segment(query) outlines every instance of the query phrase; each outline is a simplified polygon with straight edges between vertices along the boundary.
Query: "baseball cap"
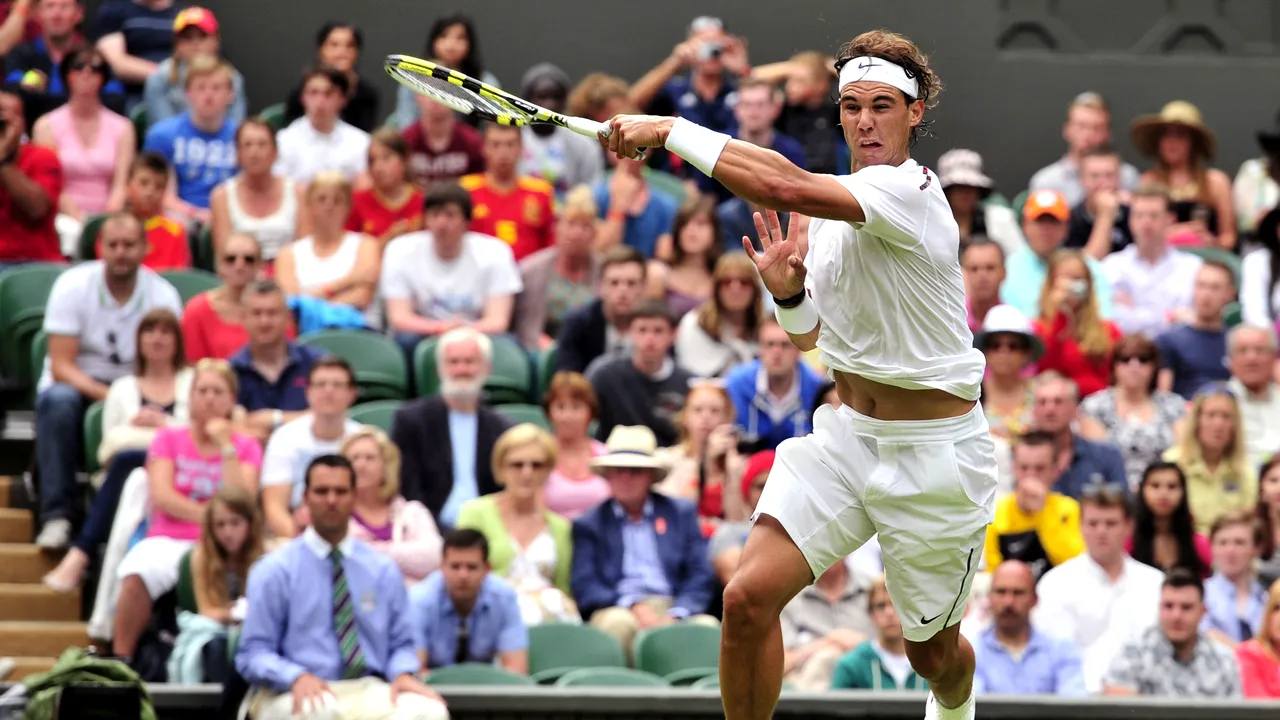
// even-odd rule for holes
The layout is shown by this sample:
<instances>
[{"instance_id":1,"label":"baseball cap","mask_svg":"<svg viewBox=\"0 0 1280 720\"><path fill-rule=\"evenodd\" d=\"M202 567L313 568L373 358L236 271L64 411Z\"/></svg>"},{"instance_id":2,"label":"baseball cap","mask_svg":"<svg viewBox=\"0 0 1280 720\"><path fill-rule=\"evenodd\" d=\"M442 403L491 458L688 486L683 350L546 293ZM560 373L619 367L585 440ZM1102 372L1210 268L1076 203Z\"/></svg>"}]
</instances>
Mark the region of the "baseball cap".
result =
<instances>
[{"instance_id":1,"label":"baseball cap","mask_svg":"<svg viewBox=\"0 0 1280 720\"><path fill-rule=\"evenodd\" d=\"M180 11L175 18L173 31L176 35L191 27L197 28L209 35L217 34L219 28L218 23L213 13L202 7L191 6Z\"/></svg>"},{"instance_id":2,"label":"baseball cap","mask_svg":"<svg viewBox=\"0 0 1280 720\"><path fill-rule=\"evenodd\" d=\"M1029 194L1024 205L1023 212L1024 220L1035 220L1043 216L1047 215L1064 222L1070 218L1070 210L1065 197L1062 193L1056 190L1039 190Z\"/></svg>"}]
</instances>

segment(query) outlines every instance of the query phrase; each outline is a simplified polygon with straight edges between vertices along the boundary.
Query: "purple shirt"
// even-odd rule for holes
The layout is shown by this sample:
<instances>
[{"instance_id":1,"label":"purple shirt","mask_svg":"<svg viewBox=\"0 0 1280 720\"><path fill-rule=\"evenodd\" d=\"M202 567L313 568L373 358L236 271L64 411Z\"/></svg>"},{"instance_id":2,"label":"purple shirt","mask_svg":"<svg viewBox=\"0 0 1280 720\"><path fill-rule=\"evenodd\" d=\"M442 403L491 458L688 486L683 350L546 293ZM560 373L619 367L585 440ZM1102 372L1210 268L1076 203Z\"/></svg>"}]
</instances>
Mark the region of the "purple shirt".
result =
<instances>
[{"instance_id":1,"label":"purple shirt","mask_svg":"<svg viewBox=\"0 0 1280 720\"><path fill-rule=\"evenodd\" d=\"M360 517L358 513L353 512L351 518L354 521L369 532L374 540L380 542L390 542L393 537L393 523L389 521L385 524L381 526L375 526L370 524Z\"/></svg>"}]
</instances>

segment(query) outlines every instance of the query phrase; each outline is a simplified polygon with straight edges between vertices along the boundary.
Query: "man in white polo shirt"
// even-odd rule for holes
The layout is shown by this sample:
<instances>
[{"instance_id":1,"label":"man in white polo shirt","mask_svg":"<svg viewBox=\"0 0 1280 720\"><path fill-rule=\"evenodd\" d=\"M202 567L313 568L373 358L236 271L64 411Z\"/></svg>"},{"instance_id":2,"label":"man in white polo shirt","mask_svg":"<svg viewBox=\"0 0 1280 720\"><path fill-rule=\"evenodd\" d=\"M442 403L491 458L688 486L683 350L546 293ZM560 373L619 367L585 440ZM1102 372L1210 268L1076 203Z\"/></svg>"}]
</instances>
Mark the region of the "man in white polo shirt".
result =
<instances>
[{"instance_id":1,"label":"man in white polo shirt","mask_svg":"<svg viewBox=\"0 0 1280 720\"><path fill-rule=\"evenodd\" d=\"M348 418L347 412L356 399L357 391L355 373L347 361L337 356L326 356L317 360L311 367L307 380L308 413L281 426L273 432L266 446L261 475L262 499L265 520L269 528L278 538L295 538L309 523L302 500L306 470L312 460L322 455L339 453L344 439L360 428L360 423ZM295 508L303 511L302 515L295 515Z\"/></svg>"},{"instance_id":2,"label":"man in white polo shirt","mask_svg":"<svg viewBox=\"0 0 1280 720\"><path fill-rule=\"evenodd\" d=\"M320 172L328 170L339 171L351 182L366 171L370 135L342 120L340 114L348 98L349 81L343 73L330 68L321 67L310 70L304 78L302 96L305 113L277 135L278 157L273 172L306 185Z\"/></svg>"},{"instance_id":3,"label":"man in white polo shirt","mask_svg":"<svg viewBox=\"0 0 1280 720\"><path fill-rule=\"evenodd\" d=\"M180 317L183 305L176 289L152 270L140 266L148 248L144 228L131 213L115 213L104 222L100 230L101 260L82 263L63 272L53 285L45 313L43 329L49 336L48 354L38 386L36 406L36 448L41 507L40 512L41 529L36 543L46 549L63 549L71 542L71 512L77 460L81 455L82 422L87 405L105 399L110 383L132 371L135 359L137 327L143 316L152 309L165 308Z\"/></svg>"},{"instance_id":4,"label":"man in white polo shirt","mask_svg":"<svg viewBox=\"0 0 1280 720\"><path fill-rule=\"evenodd\" d=\"M1124 548L1133 530L1132 511L1123 488L1110 485L1088 486L1081 498L1081 528L1086 548L1085 552L1051 569L1043 575L1036 589L1039 600L1032 617L1033 625L1059 637L1074 641L1081 651L1086 689L1092 694L1101 691L1103 677L1116 653L1133 636L1154 625L1157 621L1163 573L1130 557Z\"/></svg>"}]
</instances>

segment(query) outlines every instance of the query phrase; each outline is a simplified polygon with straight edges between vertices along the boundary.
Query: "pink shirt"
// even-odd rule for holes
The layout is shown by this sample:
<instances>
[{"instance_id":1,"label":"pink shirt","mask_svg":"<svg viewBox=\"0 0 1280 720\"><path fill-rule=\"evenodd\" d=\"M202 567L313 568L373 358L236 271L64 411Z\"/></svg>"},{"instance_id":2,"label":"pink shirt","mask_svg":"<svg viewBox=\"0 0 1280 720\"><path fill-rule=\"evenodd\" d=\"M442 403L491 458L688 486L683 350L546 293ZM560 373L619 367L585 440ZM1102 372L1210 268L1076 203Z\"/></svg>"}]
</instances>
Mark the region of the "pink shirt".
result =
<instances>
[{"instance_id":1,"label":"pink shirt","mask_svg":"<svg viewBox=\"0 0 1280 720\"><path fill-rule=\"evenodd\" d=\"M1252 639L1237 645L1235 652L1240 672L1242 688L1244 697L1254 699L1280 699L1280 661L1266 652L1257 639Z\"/></svg>"},{"instance_id":2,"label":"pink shirt","mask_svg":"<svg viewBox=\"0 0 1280 720\"><path fill-rule=\"evenodd\" d=\"M50 125L63 171L64 183L63 192L87 215L105 212L109 198L116 165L116 150L124 133L135 131L129 120L105 108L100 108L98 131L93 146L85 147L75 129L68 104L49 112Z\"/></svg>"},{"instance_id":3,"label":"pink shirt","mask_svg":"<svg viewBox=\"0 0 1280 720\"><path fill-rule=\"evenodd\" d=\"M421 580L440 567L442 539L430 512L419 501L407 501L402 497L398 496L390 502L390 540L379 540L372 531L353 516L348 529L348 536L366 542L376 550L389 556L395 561L405 579L407 585L411 585Z\"/></svg>"},{"instance_id":4,"label":"pink shirt","mask_svg":"<svg viewBox=\"0 0 1280 720\"><path fill-rule=\"evenodd\" d=\"M222 460L219 451L208 455L201 455L194 443L189 428L185 426L159 428L148 452L148 460L163 459L173 461L175 469L173 483L176 491L194 501L203 503L209 500L221 486ZM186 540L197 540L200 535L200 525L175 518L157 509L153 511L147 535ZM250 436L232 433L232 442L240 461L260 469L262 462L262 450L260 444Z\"/></svg>"},{"instance_id":5,"label":"pink shirt","mask_svg":"<svg viewBox=\"0 0 1280 720\"><path fill-rule=\"evenodd\" d=\"M570 479L554 469L544 486L544 502L548 510L558 514L572 522L589 510L611 497L611 490L607 481L599 475L593 475L581 480ZM607 452L605 445L598 441L592 441L592 457L600 457Z\"/></svg>"}]
</instances>

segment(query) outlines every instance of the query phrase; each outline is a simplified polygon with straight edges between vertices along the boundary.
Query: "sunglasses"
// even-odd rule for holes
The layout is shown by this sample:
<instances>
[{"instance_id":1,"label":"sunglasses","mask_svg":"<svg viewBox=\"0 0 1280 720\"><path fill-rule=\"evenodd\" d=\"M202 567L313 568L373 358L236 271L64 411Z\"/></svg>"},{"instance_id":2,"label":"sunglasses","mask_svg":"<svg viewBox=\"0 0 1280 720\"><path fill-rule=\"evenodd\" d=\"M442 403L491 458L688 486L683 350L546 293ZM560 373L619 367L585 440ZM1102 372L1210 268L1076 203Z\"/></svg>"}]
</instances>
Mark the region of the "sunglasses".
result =
<instances>
[{"instance_id":1,"label":"sunglasses","mask_svg":"<svg viewBox=\"0 0 1280 720\"><path fill-rule=\"evenodd\" d=\"M986 349L993 351L1007 350L1012 351L1029 351L1030 347L1029 343L1014 339L991 339L986 344Z\"/></svg>"},{"instance_id":2,"label":"sunglasses","mask_svg":"<svg viewBox=\"0 0 1280 720\"><path fill-rule=\"evenodd\" d=\"M511 461L507 463L508 467L514 470L520 470L531 469L537 471L545 470L549 464L545 461Z\"/></svg>"},{"instance_id":3,"label":"sunglasses","mask_svg":"<svg viewBox=\"0 0 1280 720\"><path fill-rule=\"evenodd\" d=\"M101 75L106 75L107 71L107 64L99 62L78 61L70 64L68 68L72 71L79 71L87 69Z\"/></svg>"},{"instance_id":4,"label":"sunglasses","mask_svg":"<svg viewBox=\"0 0 1280 720\"><path fill-rule=\"evenodd\" d=\"M718 285L722 287L728 287L736 285L744 288L748 288L754 286L754 281L750 279L741 277L726 277L718 280Z\"/></svg>"},{"instance_id":5,"label":"sunglasses","mask_svg":"<svg viewBox=\"0 0 1280 720\"><path fill-rule=\"evenodd\" d=\"M1154 363L1154 357L1150 355L1140 354L1135 355L1119 356L1116 357L1116 363L1120 365L1126 364L1132 362L1137 362L1143 364L1149 364Z\"/></svg>"},{"instance_id":6,"label":"sunglasses","mask_svg":"<svg viewBox=\"0 0 1280 720\"><path fill-rule=\"evenodd\" d=\"M230 265L236 264L239 261L251 266L256 264L260 258L256 255L252 254L229 254L222 257L223 262Z\"/></svg>"}]
</instances>

